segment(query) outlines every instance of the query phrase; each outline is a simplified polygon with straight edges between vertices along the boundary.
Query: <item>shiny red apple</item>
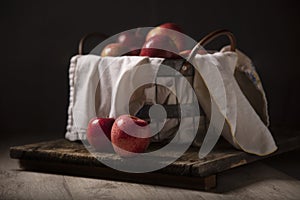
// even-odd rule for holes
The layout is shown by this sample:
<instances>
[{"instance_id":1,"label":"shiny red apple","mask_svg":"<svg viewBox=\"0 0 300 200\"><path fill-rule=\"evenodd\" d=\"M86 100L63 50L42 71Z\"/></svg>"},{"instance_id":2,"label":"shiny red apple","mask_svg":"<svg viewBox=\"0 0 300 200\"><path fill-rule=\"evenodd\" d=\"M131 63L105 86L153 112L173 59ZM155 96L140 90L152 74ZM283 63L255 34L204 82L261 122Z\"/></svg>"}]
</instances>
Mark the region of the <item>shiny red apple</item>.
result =
<instances>
[{"instance_id":1,"label":"shiny red apple","mask_svg":"<svg viewBox=\"0 0 300 200\"><path fill-rule=\"evenodd\" d=\"M101 56L103 57L107 56L111 56L115 57L116 56L120 56L130 51L130 50L126 45L119 43L111 43L109 44L103 48L102 53L101 51Z\"/></svg>"},{"instance_id":2,"label":"shiny red apple","mask_svg":"<svg viewBox=\"0 0 300 200\"><path fill-rule=\"evenodd\" d=\"M138 29L136 30L131 30L123 32L119 34L117 39L118 43L120 43L129 48L136 47L141 47L143 45L145 38L139 31L138 33Z\"/></svg>"},{"instance_id":3,"label":"shiny red apple","mask_svg":"<svg viewBox=\"0 0 300 200\"><path fill-rule=\"evenodd\" d=\"M87 139L90 145L96 149L96 151L108 151L112 150L112 146L110 141L111 139L111 129L115 120L116 119L110 118L92 118L89 123L88 126L86 134Z\"/></svg>"},{"instance_id":4,"label":"shiny red apple","mask_svg":"<svg viewBox=\"0 0 300 200\"><path fill-rule=\"evenodd\" d=\"M120 33L117 39L118 43L120 43L126 45L131 45L135 43L135 35L133 31L127 31Z\"/></svg>"},{"instance_id":5,"label":"shiny red apple","mask_svg":"<svg viewBox=\"0 0 300 200\"><path fill-rule=\"evenodd\" d=\"M144 30L140 28L137 28L137 29L126 31L119 34L117 39L118 43L122 44L128 48L129 50L130 51L123 55L133 56L137 56L140 54L140 50L142 47L145 41L145 38L146 34Z\"/></svg>"},{"instance_id":6,"label":"shiny red apple","mask_svg":"<svg viewBox=\"0 0 300 200\"><path fill-rule=\"evenodd\" d=\"M141 56L157 57L164 58L174 58L172 59L180 58L178 54L178 49L171 38L166 35L158 35L152 37L147 41L145 43L142 48L140 55Z\"/></svg>"},{"instance_id":7,"label":"shiny red apple","mask_svg":"<svg viewBox=\"0 0 300 200\"><path fill-rule=\"evenodd\" d=\"M180 51L184 50L186 45L185 38L183 35L183 30L177 24L173 23L167 23L163 24L150 30L146 37L146 41L155 36L162 35L166 35L170 37L173 41L177 47L179 51ZM172 30L174 31L171 31Z\"/></svg>"},{"instance_id":8,"label":"shiny red apple","mask_svg":"<svg viewBox=\"0 0 300 200\"><path fill-rule=\"evenodd\" d=\"M141 153L145 152L150 142L151 130L147 122L143 120L133 116L127 115L120 115L115 121L112 128L111 133L111 139L115 152L119 155L123 157L131 157L135 155L135 153Z\"/></svg>"},{"instance_id":9,"label":"shiny red apple","mask_svg":"<svg viewBox=\"0 0 300 200\"><path fill-rule=\"evenodd\" d=\"M165 23L160 25L159 27L164 28L175 30L179 32L183 32L183 29L178 25L174 23L172 23L168 22L170 23Z\"/></svg>"}]
</instances>

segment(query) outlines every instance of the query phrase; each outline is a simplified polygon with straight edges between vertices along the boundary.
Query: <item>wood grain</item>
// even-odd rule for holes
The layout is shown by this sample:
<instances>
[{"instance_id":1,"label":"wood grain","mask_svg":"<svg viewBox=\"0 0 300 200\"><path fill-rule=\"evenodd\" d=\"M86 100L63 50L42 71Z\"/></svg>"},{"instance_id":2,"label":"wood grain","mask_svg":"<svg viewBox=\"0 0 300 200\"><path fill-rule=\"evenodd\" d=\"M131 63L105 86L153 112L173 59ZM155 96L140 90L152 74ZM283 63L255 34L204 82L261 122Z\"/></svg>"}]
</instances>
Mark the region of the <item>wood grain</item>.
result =
<instances>
[{"instance_id":1,"label":"wood grain","mask_svg":"<svg viewBox=\"0 0 300 200\"><path fill-rule=\"evenodd\" d=\"M176 199L227 200L236 199L263 200L300 199L300 181L291 177L264 164L257 162L243 167L229 170L218 175L218 184L217 188L209 192L205 192L199 191L149 185L97 179L39 173L26 171L4 170L0 170L0 199L87 199L109 199L113 200L118 199Z\"/></svg>"},{"instance_id":2,"label":"wood grain","mask_svg":"<svg viewBox=\"0 0 300 200\"><path fill-rule=\"evenodd\" d=\"M105 166L94 157L95 156L99 159L110 159L116 161L120 161L123 159L117 155L108 153L97 153L93 156L80 142L70 142L64 139L50 141L14 147L10 148L10 155L12 158L19 159L21 167L28 170L40 170L49 172L92 177L97 177L115 180L131 181L140 183L155 184L171 186L194 189L203 189L208 190L212 188L216 185L216 174L230 169L269 157L269 156L262 157L251 155L241 151L236 150L223 140L220 140L215 148L208 156L203 159L198 159L198 152L196 148L189 149L183 156L173 163L165 168L152 173L134 174L125 173L110 169ZM275 137L279 146L279 150L271 155L275 155L298 148L300 147L300 136L299 132L284 132L280 131ZM160 156L167 156L165 155L157 155Z\"/></svg>"},{"instance_id":3,"label":"wood grain","mask_svg":"<svg viewBox=\"0 0 300 200\"><path fill-rule=\"evenodd\" d=\"M39 174L30 172L29 173L14 171L7 171L1 170L0 173L1 180L0 185L0 199L49 199L49 197L45 196L51 194L51 199L72 199L70 192L66 188L65 181L63 176L43 174Z\"/></svg>"}]
</instances>

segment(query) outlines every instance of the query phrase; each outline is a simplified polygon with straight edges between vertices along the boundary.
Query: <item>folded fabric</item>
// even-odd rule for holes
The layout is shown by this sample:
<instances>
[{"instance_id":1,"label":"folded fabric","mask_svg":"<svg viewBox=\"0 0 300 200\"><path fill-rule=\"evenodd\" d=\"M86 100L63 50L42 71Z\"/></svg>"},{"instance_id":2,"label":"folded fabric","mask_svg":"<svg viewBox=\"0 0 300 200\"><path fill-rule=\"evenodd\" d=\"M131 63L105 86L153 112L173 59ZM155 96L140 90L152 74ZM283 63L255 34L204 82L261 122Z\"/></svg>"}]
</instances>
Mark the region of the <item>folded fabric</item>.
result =
<instances>
[{"instance_id":1,"label":"folded fabric","mask_svg":"<svg viewBox=\"0 0 300 200\"><path fill-rule=\"evenodd\" d=\"M267 127L268 123L267 105L264 92L260 81L255 69L250 62L244 62L251 60L239 51L235 52L226 51L226 47L222 51L213 54L201 55L197 55L193 61L193 65L197 68L199 73L196 73L194 79L194 86L198 99L208 118L211 118L211 98L215 104L216 104L221 115L225 118L225 122L222 133L222 136L234 146L247 152L258 155L266 155L275 151L277 147L271 134ZM212 71L210 67L217 67L220 73L225 89L226 104L222 104L222 100L225 96L220 94L222 94L222 85L218 84L218 81L215 81L217 77L210 71ZM249 75L240 80L235 78L237 70L241 70L244 75L246 71ZM250 95L256 95L255 100L251 99L252 103L247 99L245 94ZM245 82L255 74L256 80L249 82ZM252 90L245 90L247 86L256 88L255 92ZM258 115L254 108L260 111L261 115ZM239 82L242 86L240 88ZM244 87L243 91L240 89Z\"/></svg>"}]
</instances>

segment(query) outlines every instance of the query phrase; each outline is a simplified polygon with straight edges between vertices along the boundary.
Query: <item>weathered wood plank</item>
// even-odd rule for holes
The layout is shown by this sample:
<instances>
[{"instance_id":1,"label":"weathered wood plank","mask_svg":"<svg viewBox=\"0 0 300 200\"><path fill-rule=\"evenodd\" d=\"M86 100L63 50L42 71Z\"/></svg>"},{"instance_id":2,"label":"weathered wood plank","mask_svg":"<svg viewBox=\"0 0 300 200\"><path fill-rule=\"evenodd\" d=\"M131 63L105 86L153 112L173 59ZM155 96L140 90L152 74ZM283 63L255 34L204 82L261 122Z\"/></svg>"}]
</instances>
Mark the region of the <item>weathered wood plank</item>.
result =
<instances>
[{"instance_id":1,"label":"weathered wood plank","mask_svg":"<svg viewBox=\"0 0 300 200\"><path fill-rule=\"evenodd\" d=\"M60 163L31 160L20 160L20 167L27 170L52 173L66 175L71 175L89 177L123 181L131 182L144 183L154 185L168 186L199 190L200 189L208 190L216 186L216 176L214 175L206 177L196 177L173 175L158 173L127 173L118 171L110 168L104 167L81 165Z\"/></svg>"},{"instance_id":2,"label":"weathered wood plank","mask_svg":"<svg viewBox=\"0 0 300 200\"><path fill-rule=\"evenodd\" d=\"M191 172L192 176L205 176L213 174L243 165L256 161L264 159L269 157L300 148L300 131L290 131L288 132L281 132L284 134L279 134L276 132L275 138L277 141L278 146L278 150L272 154L265 156L257 156L240 151L232 150L227 149L218 155L212 153L211 155L217 156L217 159L212 159L200 160L196 163L191 166Z\"/></svg>"},{"instance_id":3,"label":"weathered wood plank","mask_svg":"<svg viewBox=\"0 0 300 200\"><path fill-rule=\"evenodd\" d=\"M57 200L66 199L72 199L72 197L66 185L65 186L65 181L62 176L55 175L41 174L29 172L9 171L4 170L0 170L0 199L59 199Z\"/></svg>"},{"instance_id":4,"label":"weathered wood plank","mask_svg":"<svg viewBox=\"0 0 300 200\"><path fill-rule=\"evenodd\" d=\"M94 179L73 177L69 176L65 176L66 181L75 200L76 199L87 199L85 200L94 199L145 199L150 199L148 200L156 199L160 200L173 199L200 199L205 200L203 199L217 200L224 195L195 191L176 188L164 187L141 184L131 183L126 183L114 181L100 180Z\"/></svg>"},{"instance_id":5,"label":"weathered wood plank","mask_svg":"<svg viewBox=\"0 0 300 200\"><path fill-rule=\"evenodd\" d=\"M300 181L285 174L271 167L260 162L256 162L242 167L229 170L225 172L220 173L218 177L218 185L216 189L213 189L215 193L223 194L223 196L232 197L232 199L243 199L256 200L260 199L265 200L298 199L300 199ZM298 165L294 167L300 167Z\"/></svg>"},{"instance_id":6,"label":"weathered wood plank","mask_svg":"<svg viewBox=\"0 0 300 200\"><path fill-rule=\"evenodd\" d=\"M290 177L283 173L261 163L255 163L244 167L224 172L219 175L218 180L218 187L212 192L203 192L147 185L95 179L67 176L52 175L40 173L36 173L20 171L1 171L0 176L0 199L92 199L214 199L262 199L266 200L287 199L300 199L300 181ZM60 190L56 191L54 190L60 186Z\"/></svg>"},{"instance_id":7,"label":"weathered wood plank","mask_svg":"<svg viewBox=\"0 0 300 200\"><path fill-rule=\"evenodd\" d=\"M42 169L58 173L66 173L78 175L101 177L102 178L110 178L116 180L120 180L140 182L146 182L150 184L158 184L178 186L184 188L189 187L195 189L209 189L215 185L215 180L214 175L220 172L255 161L269 157L267 156L261 157L248 154L244 152L236 150L223 140L220 140L217 145L209 155L203 159L199 159L197 149L193 148L189 149L183 156L173 163L165 168L154 173L134 174L123 173L109 169L96 159L81 143L75 142L70 142L64 139L59 140L51 141L14 147L10 148L10 154L12 158L20 159L21 166L25 169L37 170ZM282 132L278 135L274 135L280 149L270 156L295 149L300 147L300 132ZM94 155L101 159L122 160L118 155L106 153L97 153ZM180 184L171 184L179 181L175 181L180 179ZM160 181L163 176L165 181ZM144 181L146 175L148 181ZM161 157L166 155L157 155Z\"/></svg>"}]
</instances>

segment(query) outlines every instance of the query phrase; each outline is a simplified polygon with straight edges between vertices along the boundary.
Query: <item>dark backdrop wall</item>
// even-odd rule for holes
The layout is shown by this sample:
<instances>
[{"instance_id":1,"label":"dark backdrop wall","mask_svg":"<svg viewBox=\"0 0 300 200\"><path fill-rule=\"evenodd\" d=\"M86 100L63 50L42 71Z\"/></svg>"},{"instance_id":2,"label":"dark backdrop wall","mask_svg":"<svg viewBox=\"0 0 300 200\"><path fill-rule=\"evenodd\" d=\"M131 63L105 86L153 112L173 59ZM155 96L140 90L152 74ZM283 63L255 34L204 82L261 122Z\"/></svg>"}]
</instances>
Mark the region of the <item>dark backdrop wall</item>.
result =
<instances>
[{"instance_id":1,"label":"dark backdrop wall","mask_svg":"<svg viewBox=\"0 0 300 200\"><path fill-rule=\"evenodd\" d=\"M239 1L157 1L113 1L20 1L12 0L8 1L1 1L0 10L1 20L0 42L1 60L1 76L0 80L1 98L0 104L1 114L1 134L52 133L62 137L65 131L68 99L68 70L70 58L77 53L77 46L80 38L87 33L97 31L111 35L132 28L143 26L153 26L165 22L175 22L182 26L188 35L197 40L211 31L220 28L230 29L236 36L238 40L238 48L247 53L253 60L262 78L268 96L272 126L290 126L297 127L299 123L299 114L300 68L298 59L300 43L299 38L300 32L299 26L300 20L298 1Z\"/></svg>"}]
</instances>

